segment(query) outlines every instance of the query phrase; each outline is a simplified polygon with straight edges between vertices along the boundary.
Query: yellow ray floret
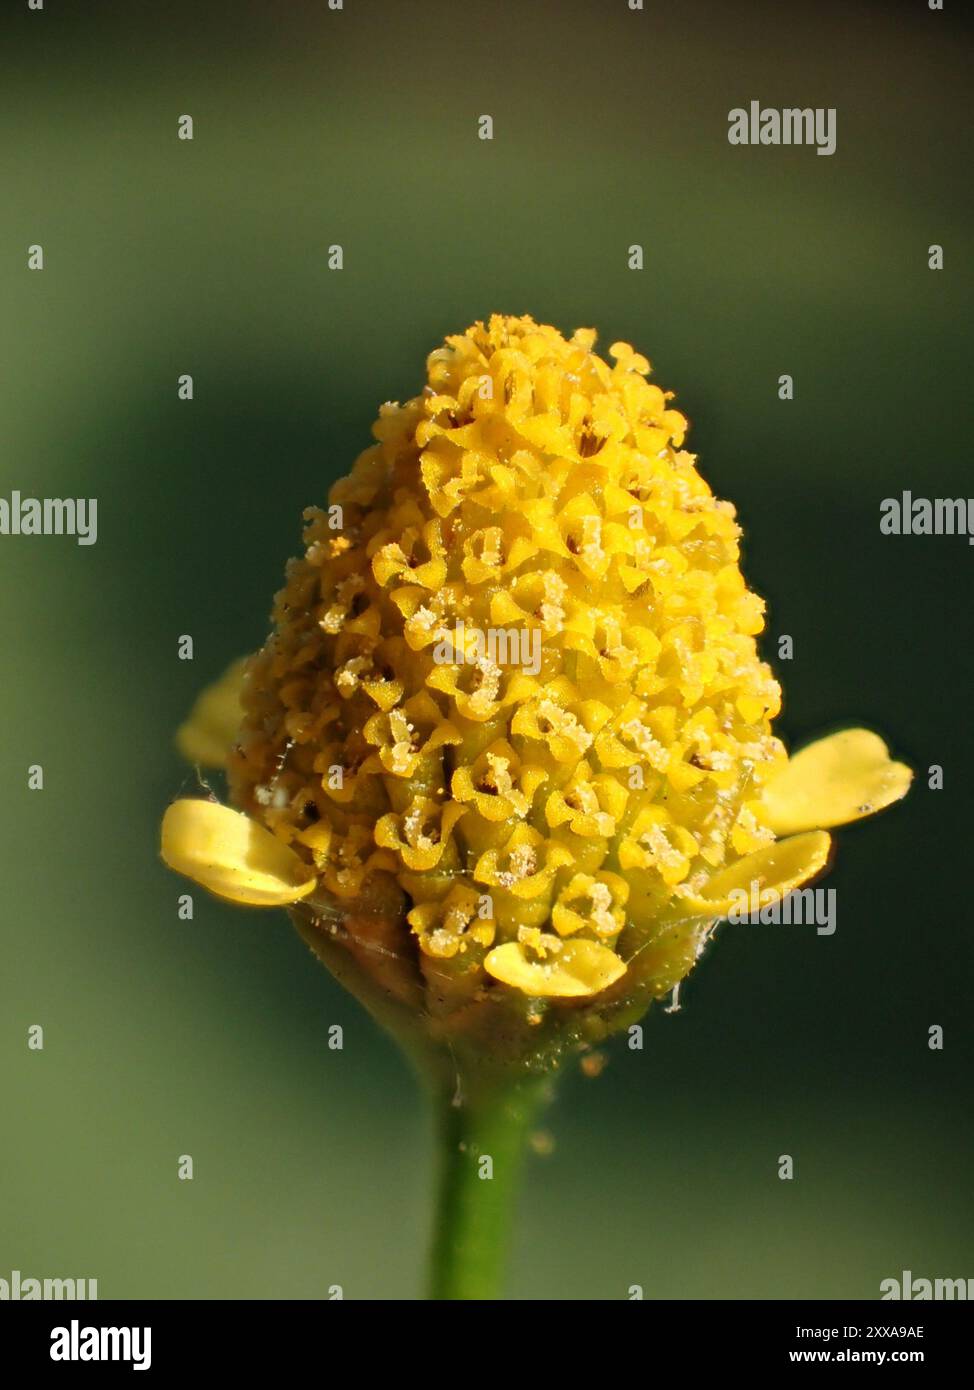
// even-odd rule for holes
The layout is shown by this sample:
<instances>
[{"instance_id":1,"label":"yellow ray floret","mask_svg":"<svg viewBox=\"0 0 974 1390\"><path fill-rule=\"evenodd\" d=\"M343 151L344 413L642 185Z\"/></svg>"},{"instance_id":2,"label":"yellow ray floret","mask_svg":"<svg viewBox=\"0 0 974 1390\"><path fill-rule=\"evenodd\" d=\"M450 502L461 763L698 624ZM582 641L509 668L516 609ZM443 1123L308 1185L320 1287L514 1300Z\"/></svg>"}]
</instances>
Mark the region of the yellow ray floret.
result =
<instances>
[{"instance_id":1,"label":"yellow ray floret","mask_svg":"<svg viewBox=\"0 0 974 1390\"><path fill-rule=\"evenodd\" d=\"M177 731L176 740L180 753L189 762L212 767L225 767L229 753L240 729L243 713L241 701L246 660L238 660L231 664L218 681L205 688L196 701L187 719Z\"/></svg>"},{"instance_id":2,"label":"yellow ray floret","mask_svg":"<svg viewBox=\"0 0 974 1390\"><path fill-rule=\"evenodd\" d=\"M886 808L906 794L913 776L912 770L903 763L891 761L886 744L878 735L863 729L850 729L816 741L792 756L782 771L765 786L762 797L767 824L780 836L811 828L838 826L858 820Z\"/></svg>"},{"instance_id":3,"label":"yellow ray floret","mask_svg":"<svg viewBox=\"0 0 974 1390\"><path fill-rule=\"evenodd\" d=\"M784 839L737 860L708 879L699 892L688 892L680 898L682 906L701 915L716 917L724 915L734 903L734 894L742 891L747 894L750 911L784 897L820 872L828 862L831 838L825 831L811 831Z\"/></svg>"},{"instance_id":4,"label":"yellow ray floret","mask_svg":"<svg viewBox=\"0 0 974 1390\"><path fill-rule=\"evenodd\" d=\"M489 951L484 963L487 973L498 981L532 997L581 998L600 993L622 977L627 967L612 950L596 942L582 938L562 942L559 938L544 935L533 949L518 941L508 942Z\"/></svg>"},{"instance_id":5,"label":"yellow ray floret","mask_svg":"<svg viewBox=\"0 0 974 1390\"><path fill-rule=\"evenodd\" d=\"M216 803L197 799L181 799L169 805L162 824L162 857L170 867L186 875L219 896L237 903L260 906L279 906L302 899L312 892L317 880L303 860L272 833L247 816Z\"/></svg>"}]
</instances>

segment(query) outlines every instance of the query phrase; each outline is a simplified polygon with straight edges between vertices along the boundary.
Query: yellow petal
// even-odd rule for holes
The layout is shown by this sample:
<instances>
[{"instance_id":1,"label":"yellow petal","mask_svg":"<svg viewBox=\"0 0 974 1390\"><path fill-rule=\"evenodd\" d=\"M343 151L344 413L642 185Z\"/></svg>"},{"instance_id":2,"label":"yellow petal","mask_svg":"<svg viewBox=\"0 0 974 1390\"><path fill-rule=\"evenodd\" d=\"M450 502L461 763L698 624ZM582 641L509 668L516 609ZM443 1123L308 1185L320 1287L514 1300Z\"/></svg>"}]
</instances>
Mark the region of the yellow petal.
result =
<instances>
[{"instance_id":1,"label":"yellow petal","mask_svg":"<svg viewBox=\"0 0 974 1390\"><path fill-rule=\"evenodd\" d=\"M734 905L741 891L748 894L749 910L755 910L785 896L820 871L827 863L831 840L825 831L813 831L780 840L734 862L711 877L695 895L680 896L680 905L693 913L716 917L722 916Z\"/></svg>"},{"instance_id":2,"label":"yellow petal","mask_svg":"<svg viewBox=\"0 0 974 1390\"><path fill-rule=\"evenodd\" d=\"M246 658L233 663L216 682L205 688L196 700L188 718L177 731L176 740L179 751L188 762L215 767L224 767L229 753L236 739L242 720L241 695Z\"/></svg>"},{"instance_id":3,"label":"yellow petal","mask_svg":"<svg viewBox=\"0 0 974 1390\"><path fill-rule=\"evenodd\" d=\"M902 763L891 761L886 745L880 737L864 729L851 729L819 740L799 751L763 790L766 821L777 834L788 835L804 830L842 825L882 810L905 795L913 776L912 770Z\"/></svg>"},{"instance_id":4,"label":"yellow petal","mask_svg":"<svg viewBox=\"0 0 974 1390\"><path fill-rule=\"evenodd\" d=\"M169 866L216 894L233 902L262 906L287 904L309 895L317 882L307 865L284 843L256 821L219 803L197 799L180 799L168 806L162 825L162 857Z\"/></svg>"},{"instance_id":5,"label":"yellow petal","mask_svg":"<svg viewBox=\"0 0 974 1390\"><path fill-rule=\"evenodd\" d=\"M485 958L484 967L492 977L533 997L585 997L599 993L624 975L627 967L617 954L604 945L587 939L568 942L556 953L551 953L544 961L532 961L528 959L521 943L514 941L495 947Z\"/></svg>"}]
</instances>

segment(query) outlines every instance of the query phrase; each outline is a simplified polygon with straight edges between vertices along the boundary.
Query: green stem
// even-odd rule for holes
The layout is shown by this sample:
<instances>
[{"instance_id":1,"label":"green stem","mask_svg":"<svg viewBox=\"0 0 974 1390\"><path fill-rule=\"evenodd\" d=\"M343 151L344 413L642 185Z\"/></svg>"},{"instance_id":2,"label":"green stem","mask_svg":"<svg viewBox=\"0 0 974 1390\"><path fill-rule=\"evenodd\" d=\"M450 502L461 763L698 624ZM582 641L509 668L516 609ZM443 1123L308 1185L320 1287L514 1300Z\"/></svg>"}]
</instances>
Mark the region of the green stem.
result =
<instances>
[{"instance_id":1,"label":"green stem","mask_svg":"<svg viewBox=\"0 0 974 1390\"><path fill-rule=\"evenodd\" d=\"M539 1109L545 1084L533 1079L513 1081L508 1077L471 1087L461 1099L442 1091L436 1097L441 1165L432 1252L430 1298L444 1300L494 1299L498 1296L513 1219L517 1187L528 1131Z\"/></svg>"}]
</instances>

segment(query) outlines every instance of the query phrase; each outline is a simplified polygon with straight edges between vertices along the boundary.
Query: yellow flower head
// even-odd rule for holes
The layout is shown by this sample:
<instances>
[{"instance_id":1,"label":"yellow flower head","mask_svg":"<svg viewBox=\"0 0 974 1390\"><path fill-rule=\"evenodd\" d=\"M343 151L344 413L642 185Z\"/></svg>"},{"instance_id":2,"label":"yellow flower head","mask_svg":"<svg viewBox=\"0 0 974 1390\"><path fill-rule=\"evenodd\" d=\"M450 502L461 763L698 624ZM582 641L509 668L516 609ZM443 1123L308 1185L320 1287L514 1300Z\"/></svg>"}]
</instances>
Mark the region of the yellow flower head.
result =
<instances>
[{"instance_id":1,"label":"yellow flower head","mask_svg":"<svg viewBox=\"0 0 974 1390\"><path fill-rule=\"evenodd\" d=\"M688 422L649 378L649 362L620 342L598 357L592 330L568 338L530 319L496 316L447 341L428 358L426 386L414 399L381 407L373 444L331 490L328 507L306 511L305 546L275 603L273 635L247 666L230 754L226 853L215 853L212 803L179 803L163 849L168 861L228 898L293 904L306 939L336 934L363 971L455 1036L484 1037L502 1016L509 1040L543 1022L591 1041L632 1018L686 975L737 886L783 895L824 867L830 846L824 828L876 811L905 793L911 775L874 735L856 729L813 745L790 761L772 730L781 690L756 649L764 608L742 578L735 509L714 496L683 444ZM181 732L183 747L212 755L226 707L226 682ZM200 847L193 844L193 816L206 815ZM239 892L229 862L241 850Z\"/></svg>"}]
</instances>

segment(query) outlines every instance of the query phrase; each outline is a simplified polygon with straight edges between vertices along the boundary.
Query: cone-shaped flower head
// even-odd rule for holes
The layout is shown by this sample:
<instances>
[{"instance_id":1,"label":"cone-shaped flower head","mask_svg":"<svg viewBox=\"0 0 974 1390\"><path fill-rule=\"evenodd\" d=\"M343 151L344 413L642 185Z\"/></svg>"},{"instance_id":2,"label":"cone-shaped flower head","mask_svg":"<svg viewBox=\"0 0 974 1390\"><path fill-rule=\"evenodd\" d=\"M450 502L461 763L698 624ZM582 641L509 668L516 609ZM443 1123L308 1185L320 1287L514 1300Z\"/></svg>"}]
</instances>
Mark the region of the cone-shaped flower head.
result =
<instances>
[{"instance_id":1,"label":"cone-shaped flower head","mask_svg":"<svg viewBox=\"0 0 974 1390\"><path fill-rule=\"evenodd\" d=\"M247 668L229 772L232 799L248 819L226 810L229 856L262 827L235 894L220 855L196 845L193 802L170 808L169 862L240 902L268 901L268 879L277 869L280 902L293 902L306 939L336 942L382 993L418 1011L452 1040L500 1037L517 1054L529 1035L592 1040L630 1020L684 978L735 890L781 896L822 869L829 853L827 826L863 816L904 794L910 775L874 735L855 730L813 746L790 762L772 730L781 690L755 647L765 607L742 578L734 507L714 497L683 445L687 422L648 376L650 364L624 343L611 346L608 363L593 351L595 333L580 329L570 340L530 319L494 316L432 352L422 393L381 408L373 444L331 491L328 508L307 510L304 556L292 562L274 610L274 632ZM182 735L183 746L213 748L227 682L202 703Z\"/></svg>"}]
</instances>

